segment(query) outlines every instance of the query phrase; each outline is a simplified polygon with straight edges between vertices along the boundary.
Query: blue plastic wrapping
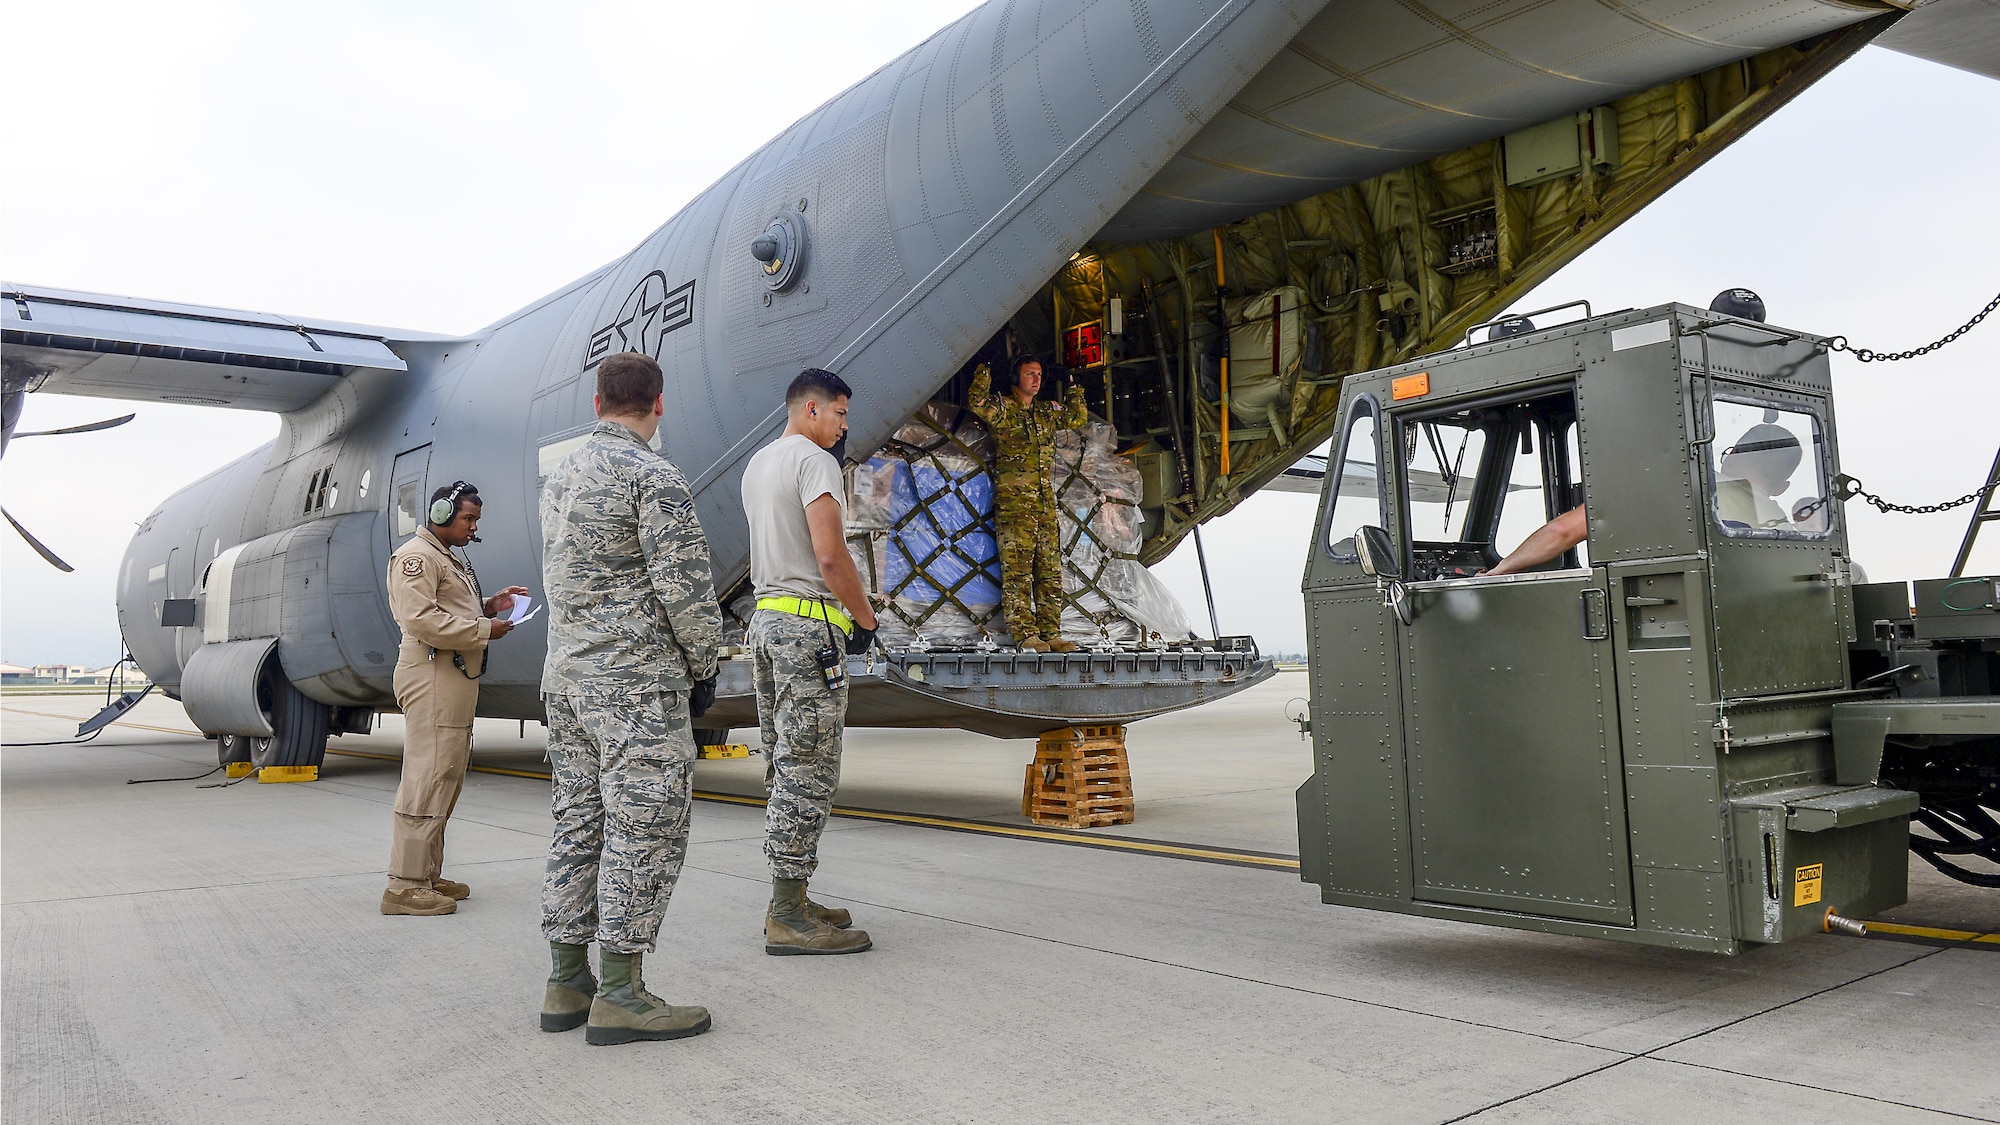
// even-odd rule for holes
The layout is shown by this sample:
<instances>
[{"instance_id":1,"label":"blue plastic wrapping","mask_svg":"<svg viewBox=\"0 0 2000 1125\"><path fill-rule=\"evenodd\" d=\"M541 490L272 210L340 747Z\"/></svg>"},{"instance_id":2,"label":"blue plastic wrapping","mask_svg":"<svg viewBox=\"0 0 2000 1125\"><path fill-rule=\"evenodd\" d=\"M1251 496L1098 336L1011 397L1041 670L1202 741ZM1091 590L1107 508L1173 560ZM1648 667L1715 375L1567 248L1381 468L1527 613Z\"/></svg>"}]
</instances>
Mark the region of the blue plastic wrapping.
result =
<instances>
[{"instance_id":1,"label":"blue plastic wrapping","mask_svg":"<svg viewBox=\"0 0 2000 1125\"><path fill-rule=\"evenodd\" d=\"M883 586L898 597L925 604L941 599L940 583L961 604L975 612L998 604L1000 598L997 544L990 532L993 516L993 483L988 471L966 458L935 455L915 465L896 459L876 457L868 465L873 473L892 472L890 491L890 530Z\"/></svg>"}]
</instances>

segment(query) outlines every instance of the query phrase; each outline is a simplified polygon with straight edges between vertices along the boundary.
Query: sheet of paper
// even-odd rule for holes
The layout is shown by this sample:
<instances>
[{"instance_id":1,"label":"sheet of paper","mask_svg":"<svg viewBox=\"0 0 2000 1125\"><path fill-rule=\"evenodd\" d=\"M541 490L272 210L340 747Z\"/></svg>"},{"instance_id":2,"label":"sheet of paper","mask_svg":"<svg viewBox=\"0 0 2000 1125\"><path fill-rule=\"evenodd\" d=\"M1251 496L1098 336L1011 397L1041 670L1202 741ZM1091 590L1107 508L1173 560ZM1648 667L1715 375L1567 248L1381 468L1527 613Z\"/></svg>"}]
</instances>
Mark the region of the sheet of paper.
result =
<instances>
[{"instance_id":1,"label":"sheet of paper","mask_svg":"<svg viewBox=\"0 0 2000 1125\"><path fill-rule=\"evenodd\" d=\"M516 594L507 619L512 623L519 624L527 618L534 603L532 596Z\"/></svg>"}]
</instances>

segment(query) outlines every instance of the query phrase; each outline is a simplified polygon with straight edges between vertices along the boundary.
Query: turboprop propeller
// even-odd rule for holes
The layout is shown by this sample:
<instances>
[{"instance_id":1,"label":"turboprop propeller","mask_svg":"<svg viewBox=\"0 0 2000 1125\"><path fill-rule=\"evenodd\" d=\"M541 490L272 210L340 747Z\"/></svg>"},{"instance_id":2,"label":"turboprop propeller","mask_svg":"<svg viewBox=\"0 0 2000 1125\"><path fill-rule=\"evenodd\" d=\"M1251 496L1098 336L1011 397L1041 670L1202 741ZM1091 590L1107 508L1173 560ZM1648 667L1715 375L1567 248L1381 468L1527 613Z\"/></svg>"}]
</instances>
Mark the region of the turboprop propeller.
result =
<instances>
[{"instance_id":1,"label":"turboprop propeller","mask_svg":"<svg viewBox=\"0 0 2000 1125\"><path fill-rule=\"evenodd\" d=\"M69 435L106 430L123 425L133 420L134 414L83 424L47 430L16 432L14 428L19 419L25 394L18 392L7 395L0 420L0 457L4 457L6 448L14 440L33 437ZM46 546L1 506L0 514L39 556L62 572L73 572L74 568Z\"/></svg>"}]
</instances>

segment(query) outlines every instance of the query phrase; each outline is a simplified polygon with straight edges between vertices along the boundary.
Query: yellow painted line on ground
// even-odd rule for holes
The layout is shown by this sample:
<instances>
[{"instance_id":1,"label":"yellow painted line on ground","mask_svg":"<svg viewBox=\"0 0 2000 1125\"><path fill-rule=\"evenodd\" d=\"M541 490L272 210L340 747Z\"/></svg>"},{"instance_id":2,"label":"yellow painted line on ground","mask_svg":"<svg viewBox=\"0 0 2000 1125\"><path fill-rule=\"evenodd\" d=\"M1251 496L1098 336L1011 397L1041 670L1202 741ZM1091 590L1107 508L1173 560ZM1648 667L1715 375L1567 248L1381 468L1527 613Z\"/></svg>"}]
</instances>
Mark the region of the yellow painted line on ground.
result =
<instances>
[{"instance_id":1,"label":"yellow painted line on ground","mask_svg":"<svg viewBox=\"0 0 2000 1125\"><path fill-rule=\"evenodd\" d=\"M121 721L111 725L129 728L206 739L206 735L198 731L192 731ZM0 707L2 710L40 717L65 720L80 723L89 717L42 712L13 707Z\"/></svg>"},{"instance_id":2,"label":"yellow painted line on ground","mask_svg":"<svg viewBox=\"0 0 2000 1125\"><path fill-rule=\"evenodd\" d=\"M1086 836L1075 833L939 817L834 806L833 816L1061 843L1071 845L1297 871L1299 861L1280 857L1104 836ZM759 798L696 790L692 795L699 800L762 808L767 803ZM548 781L549 773L470 765L469 771ZM388 761L401 761L399 757L328 748L326 753Z\"/></svg>"},{"instance_id":3,"label":"yellow painted line on ground","mask_svg":"<svg viewBox=\"0 0 2000 1125\"><path fill-rule=\"evenodd\" d=\"M503 768L471 765L467 767L469 771L540 780L549 780L550 775L545 772L522 771ZM395 756L329 748L327 754L396 762L400 763L403 759L399 756Z\"/></svg>"},{"instance_id":4,"label":"yellow painted line on ground","mask_svg":"<svg viewBox=\"0 0 2000 1125\"><path fill-rule=\"evenodd\" d=\"M1295 871L1300 868L1297 860L1258 854L1102 836L1085 836L1074 833L931 816L835 806L831 811L834 816L1100 848ZM1870 931L1940 940L2000 945L2000 934L1868 921ZM766 802L758 798L696 790L695 799L753 807L764 807ZM549 773L497 767L470 765L468 771L546 781L550 779ZM400 756L328 748L326 754L400 763ZM117 725L138 729L205 739L201 733L126 722ZM74 717L5 706L5 710L47 718L74 719Z\"/></svg>"},{"instance_id":5,"label":"yellow painted line on ground","mask_svg":"<svg viewBox=\"0 0 2000 1125\"><path fill-rule=\"evenodd\" d=\"M2000 945L2000 933L1980 933L1973 931L1916 926L1888 922L1866 921L1865 925L1870 932L1929 938L1939 940L1993 944Z\"/></svg>"},{"instance_id":6,"label":"yellow painted line on ground","mask_svg":"<svg viewBox=\"0 0 2000 1125\"><path fill-rule=\"evenodd\" d=\"M1086 836L1076 833L902 813L835 807L832 815L851 818L1060 843L1081 846L1296 871L1299 865L1297 860L1249 853L1101 836ZM700 799L758 806L765 805L762 800L731 795L696 792Z\"/></svg>"}]
</instances>

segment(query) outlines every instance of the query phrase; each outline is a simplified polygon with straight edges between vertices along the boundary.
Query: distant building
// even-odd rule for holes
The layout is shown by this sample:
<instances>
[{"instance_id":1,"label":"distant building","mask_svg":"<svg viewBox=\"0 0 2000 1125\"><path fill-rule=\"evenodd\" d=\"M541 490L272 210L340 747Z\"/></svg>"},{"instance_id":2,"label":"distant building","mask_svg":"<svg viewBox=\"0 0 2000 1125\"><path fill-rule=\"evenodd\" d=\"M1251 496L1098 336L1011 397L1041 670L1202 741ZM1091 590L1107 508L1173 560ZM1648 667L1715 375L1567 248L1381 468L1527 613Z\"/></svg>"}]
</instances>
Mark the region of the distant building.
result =
<instances>
[{"instance_id":1,"label":"distant building","mask_svg":"<svg viewBox=\"0 0 2000 1125\"><path fill-rule=\"evenodd\" d=\"M112 681L118 674L118 664L97 668L85 665L54 663L26 667L9 664L0 665L0 682L10 685L48 685L103 686ZM122 681L129 687L143 687L149 682L144 674L135 667L127 667Z\"/></svg>"},{"instance_id":2,"label":"distant building","mask_svg":"<svg viewBox=\"0 0 2000 1125\"><path fill-rule=\"evenodd\" d=\"M79 666L71 666L68 683L101 686L111 682L118 674L118 665L115 664L94 670ZM128 667L125 671L123 682L133 686L143 686L146 681L145 676L134 668Z\"/></svg>"}]
</instances>

